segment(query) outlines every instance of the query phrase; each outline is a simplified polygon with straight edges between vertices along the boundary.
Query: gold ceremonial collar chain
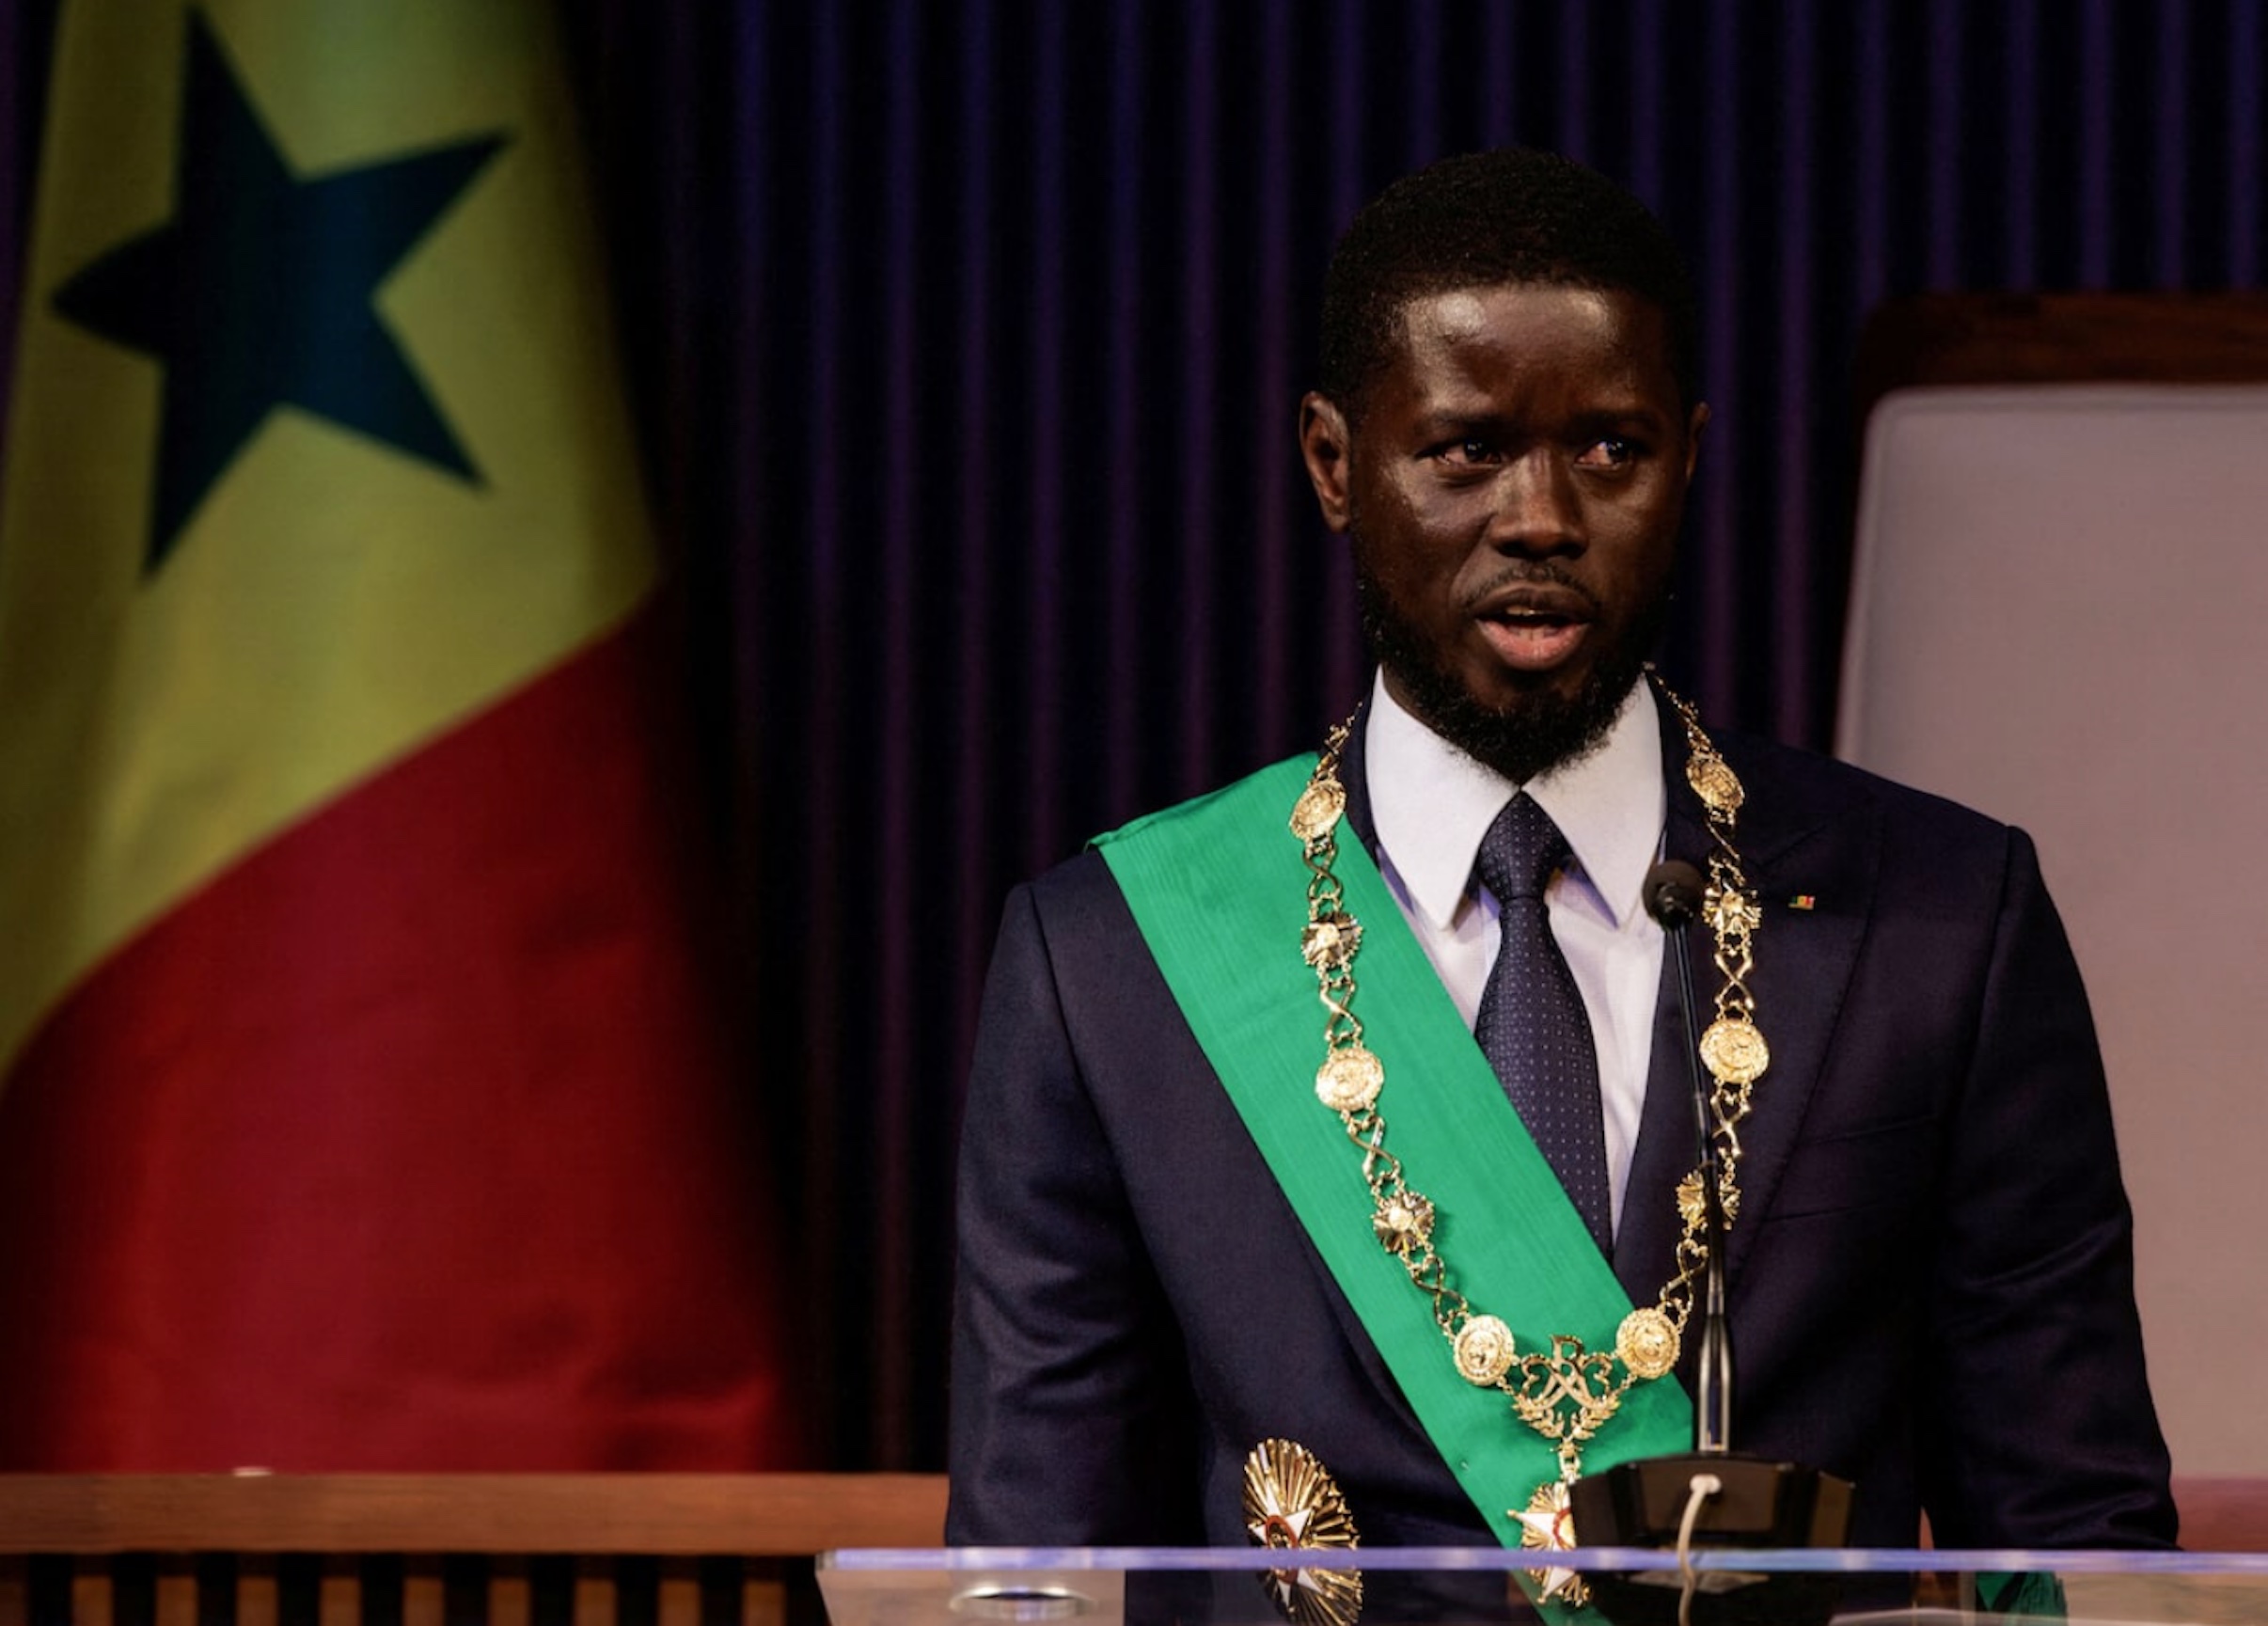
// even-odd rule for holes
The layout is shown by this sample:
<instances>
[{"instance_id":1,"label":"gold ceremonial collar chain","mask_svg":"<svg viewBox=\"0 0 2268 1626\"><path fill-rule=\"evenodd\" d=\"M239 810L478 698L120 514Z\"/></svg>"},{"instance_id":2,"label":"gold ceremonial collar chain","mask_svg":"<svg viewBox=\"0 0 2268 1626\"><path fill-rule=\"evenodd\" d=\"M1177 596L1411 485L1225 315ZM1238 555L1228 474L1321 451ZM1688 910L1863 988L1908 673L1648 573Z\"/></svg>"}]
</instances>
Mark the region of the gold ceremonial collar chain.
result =
<instances>
[{"instance_id":1,"label":"gold ceremonial collar chain","mask_svg":"<svg viewBox=\"0 0 2268 1626\"><path fill-rule=\"evenodd\" d=\"M1455 1284L1453 1268L1434 1246L1435 1205L1406 1181L1401 1162L1385 1148L1387 1123L1378 1106L1386 1071L1352 1009L1362 925L1346 910L1334 866L1346 793L1337 772L1352 720L1335 727L1289 819L1311 872L1301 954L1316 973L1326 1017L1326 1056L1315 1077L1315 1092L1362 1153L1362 1172L1373 1200L1373 1231L1427 1298L1461 1378L1508 1395L1515 1416L1554 1447L1561 1479L1539 1487L1527 1510L1510 1509L1529 1547L1571 1547L1567 1486L1580 1476L1582 1446L1614 1417L1633 1385L1658 1379L1674 1369L1707 1253L1703 1172L1697 1167L1681 1181L1675 1195L1683 1227L1675 1254L1676 1270L1652 1306L1632 1310L1619 1325L1613 1351L1588 1351L1578 1336L1551 1334L1548 1350L1520 1351L1505 1320L1475 1309ZM1704 906L1720 977L1714 1018L1700 1039L1700 1056L1712 1078L1710 1131L1717 1143L1720 1201L1728 1224L1738 1210L1739 1126L1749 1113L1754 1086L1770 1059L1746 983L1761 913L1743 874L1733 836L1743 787L1703 730L1693 708L1648 670L1656 687L1682 721L1687 742L1686 779L1705 806L1710 842Z\"/></svg>"}]
</instances>

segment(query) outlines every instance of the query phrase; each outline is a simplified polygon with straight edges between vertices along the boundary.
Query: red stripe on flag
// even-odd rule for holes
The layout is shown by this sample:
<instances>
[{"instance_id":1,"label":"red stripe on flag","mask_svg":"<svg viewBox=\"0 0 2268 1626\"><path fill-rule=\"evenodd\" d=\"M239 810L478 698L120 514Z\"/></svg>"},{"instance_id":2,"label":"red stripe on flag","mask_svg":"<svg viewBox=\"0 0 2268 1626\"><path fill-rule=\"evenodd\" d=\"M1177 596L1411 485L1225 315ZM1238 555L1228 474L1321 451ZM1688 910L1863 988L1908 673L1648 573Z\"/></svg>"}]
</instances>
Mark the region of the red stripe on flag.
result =
<instances>
[{"instance_id":1,"label":"red stripe on flag","mask_svg":"<svg viewBox=\"0 0 2268 1626\"><path fill-rule=\"evenodd\" d=\"M685 928L688 885L651 735L634 701L649 630L614 636L264 845L107 959L35 1035L0 1102L0 1468L25 1470L388 1470L747 1469L792 1465L795 1455L771 1309L780 1298L748 1102L737 1101Z\"/></svg>"}]
</instances>

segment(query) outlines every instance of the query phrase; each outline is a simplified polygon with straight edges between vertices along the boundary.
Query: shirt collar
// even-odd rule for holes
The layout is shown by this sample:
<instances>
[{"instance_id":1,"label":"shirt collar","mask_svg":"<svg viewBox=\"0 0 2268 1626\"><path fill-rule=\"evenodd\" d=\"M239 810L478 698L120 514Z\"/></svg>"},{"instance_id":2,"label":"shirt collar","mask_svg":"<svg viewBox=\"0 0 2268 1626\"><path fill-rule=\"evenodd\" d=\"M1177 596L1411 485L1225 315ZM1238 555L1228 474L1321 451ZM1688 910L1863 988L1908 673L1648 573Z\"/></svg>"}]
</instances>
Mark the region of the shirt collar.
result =
<instances>
[{"instance_id":1,"label":"shirt collar","mask_svg":"<svg viewBox=\"0 0 2268 1626\"><path fill-rule=\"evenodd\" d=\"M1554 767L1521 787L1472 758L1425 727L1388 694L1381 674L1375 679L1363 742L1367 790L1378 838L1417 908L1438 928L1449 929L1466 898L1480 839L1510 797L1522 787L1547 812L1567 841L1578 867L1619 928L1641 908L1643 876L1658 857L1666 813L1658 711L1647 681L1636 683L1600 746L1573 764Z\"/></svg>"}]
</instances>

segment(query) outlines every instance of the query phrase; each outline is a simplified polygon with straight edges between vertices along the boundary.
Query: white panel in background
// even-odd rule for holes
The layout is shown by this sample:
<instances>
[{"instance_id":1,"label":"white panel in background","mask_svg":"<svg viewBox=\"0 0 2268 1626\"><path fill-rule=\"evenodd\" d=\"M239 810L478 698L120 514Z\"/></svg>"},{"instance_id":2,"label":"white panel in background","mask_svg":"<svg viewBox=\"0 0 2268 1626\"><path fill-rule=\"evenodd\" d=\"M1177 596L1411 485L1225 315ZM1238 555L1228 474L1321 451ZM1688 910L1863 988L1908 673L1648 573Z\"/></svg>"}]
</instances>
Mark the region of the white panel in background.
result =
<instances>
[{"instance_id":1,"label":"white panel in background","mask_svg":"<svg viewBox=\"0 0 2268 1626\"><path fill-rule=\"evenodd\" d=\"M2137 1215L2140 1297L2154 1389L2180 1474L2268 1475L2268 1417L2257 1368L2268 1331L2268 387L2055 386L1912 389L1884 398L1868 427L1836 749L1848 760L2022 826L2032 833L2083 969L2103 1042L2128 1186Z\"/></svg>"}]
</instances>

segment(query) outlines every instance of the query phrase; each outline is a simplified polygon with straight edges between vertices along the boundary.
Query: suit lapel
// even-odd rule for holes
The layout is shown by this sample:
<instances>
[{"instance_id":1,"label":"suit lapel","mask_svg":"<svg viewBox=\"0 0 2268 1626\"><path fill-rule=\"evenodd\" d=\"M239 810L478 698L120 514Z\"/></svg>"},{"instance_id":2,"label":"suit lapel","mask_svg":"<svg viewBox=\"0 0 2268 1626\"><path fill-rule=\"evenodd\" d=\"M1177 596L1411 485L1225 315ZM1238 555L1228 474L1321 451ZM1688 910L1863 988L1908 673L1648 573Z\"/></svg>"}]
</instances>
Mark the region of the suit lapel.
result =
<instances>
[{"instance_id":1,"label":"suit lapel","mask_svg":"<svg viewBox=\"0 0 2268 1626\"><path fill-rule=\"evenodd\" d=\"M1745 796L1736 836L1746 874L1763 912L1748 983L1771 1055L1770 1068L1755 1086L1751 1114L1740 1128L1740 1214L1731 1233L1727 1268L1735 1283L1786 1167L1826 1059L1871 906L1881 846L1871 808L1823 810L1775 768L1776 749L1723 739L1718 744L1742 781ZM1640 1138L1614 1262L1619 1278L1637 1302L1650 1302L1670 1271L1679 1226L1670 1193L1697 1160L1691 1084L1673 966L1665 960ZM1685 781L1683 737L1664 712L1664 755L1669 796L1667 853L1704 869L1709 844L1700 802ZM1696 924L1687 944L1702 1027L1711 1019L1719 982L1709 931Z\"/></svg>"},{"instance_id":2,"label":"suit lapel","mask_svg":"<svg viewBox=\"0 0 2268 1626\"><path fill-rule=\"evenodd\" d=\"M1613 1257L1616 1275L1636 1305L1652 1304L1675 1268L1675 1248L1681 1229L1674 1195L1680 1180L1695 1166L1698 1155L1697 1129L1676 964L1665 951L1656 1004L1646 1092ZM1665 705L1660 708L1668 811L1663 856L1688 862L1704 871L1709 844L1698 801L1685 782L1683 736ZM1697 1002L1710 999L1711 952L1705 928L1689 933L1688 947Z\"/></svg>"},{"instance_id":3,"label":"suit lapel","mask_svg":"<svg viewBox=\"0 0 2268 1626\"><path fill-rule=\"evenodd\" d=\"M1646 1091L1613 1256L1614 1272L1635 1305L1651 1305L1674 1269L1675 1249L1680 1229L1674 1195L1679 1181L1695 1166L1698 1154L1697 1130L1675 963L1665 952L1656 1006ZM1696 1000L1708 1000L1709 958L1705 933L1692 942ZM1675 797L1666 855L1698 864L1699 846L1679 840Z\"/></svg>"}]
</instances>

